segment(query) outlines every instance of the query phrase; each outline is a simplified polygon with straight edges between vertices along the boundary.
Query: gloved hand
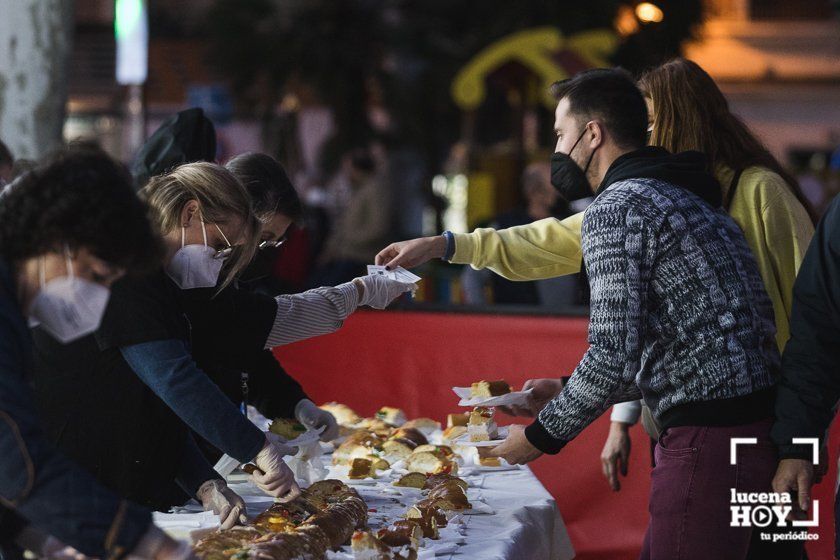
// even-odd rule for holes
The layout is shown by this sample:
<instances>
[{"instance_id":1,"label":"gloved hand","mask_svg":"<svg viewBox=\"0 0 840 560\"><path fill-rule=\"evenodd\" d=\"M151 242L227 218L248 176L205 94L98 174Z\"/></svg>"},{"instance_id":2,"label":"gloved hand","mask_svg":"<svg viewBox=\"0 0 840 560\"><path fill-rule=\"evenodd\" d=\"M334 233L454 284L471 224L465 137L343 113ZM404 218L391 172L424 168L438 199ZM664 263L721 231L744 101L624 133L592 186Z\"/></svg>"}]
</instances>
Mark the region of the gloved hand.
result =
<instances>
[{"instance_id":1,"label":"gloved hand","mask_svg":"<svg viewBox=\"0 0 840 560\"><path fill-rule=\"evenodd\" d=\"M205 511L212 511L219 516L221 529L230 529L238 523L247 522L246 511L246 505L243 499L226 485L226 481L219 479L207 480L200 486L196 494Z\"/></svg>"},{"instance_id":2,"label":"gloved hand","mask_svg":"<svg viewBox=\"0 0 840 560\"><path fill-rule=\"evenodd\" d=\"M168 536L160 529L151 524L149 528L134 548L127 556L128 560L150 559L155 560L198 560L188 543L184 541L177 541Z\"/></svg>"},{"instance_id":3,"label":"gloved hand","mask_svg":"<svg viewBox=\"0 0 840 560\"><path fill-rule=\"evenodd\" d=\"M291 501L300 495L300 489L295 481L292 471L284 461L282 456L296 454L297 448L266 440L266 444L253 461L263 474L255 473L251 475L252 481L265 493L278 499L282 502Z\"/></svg>"},{"instance_id":4,"label":"gloved hand","mask_svg":"<svg viewBox=\"0 0 840 560\"><path fill-rule=\"evenodd\" d=\"M336 419L330 412L320 409L310 399L303 399L295 407L294 414L297 420L303 425L308 428L316 430L325 427L320 436L321 441L330 441L339 436L339 428Z\"/></svg>"},{"instance_id":5,"label":"gloved hand","mask_svg":"<svg viewBox=\"0 0 840 560\"><path fill-rule=\"evenodd\" d=\"M407 282L403 282L379 275L369 275L353 279L353 283L361 283L363 286L363 293L359 305L366 305L378 309L384 309L395 299L402 294L409 291L415 292L417 288L416 284Z\"/></svg>"}]
</instances>

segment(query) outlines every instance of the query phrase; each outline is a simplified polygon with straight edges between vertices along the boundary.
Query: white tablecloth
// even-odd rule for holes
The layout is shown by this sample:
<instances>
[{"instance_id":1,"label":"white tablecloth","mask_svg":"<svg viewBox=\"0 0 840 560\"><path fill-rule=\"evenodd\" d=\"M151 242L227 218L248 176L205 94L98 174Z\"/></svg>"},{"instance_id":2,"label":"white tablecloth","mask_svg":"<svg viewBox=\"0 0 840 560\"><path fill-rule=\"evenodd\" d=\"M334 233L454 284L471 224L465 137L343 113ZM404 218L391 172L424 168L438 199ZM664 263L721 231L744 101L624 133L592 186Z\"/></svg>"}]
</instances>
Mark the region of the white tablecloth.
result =
<instances>
[{"instance_id":1,"label":"white tablecloth","mask_svg":"<svg viewBox=\"0 0 840 560\"><path fill-rule=\"evenodd\" d=\"M490 470L465 467L460 475L471 485L468 494L475 513L461 516L444 531L441 541L426 540L426 546L421 549L420 558L503 560L567 560L574 557L573 548L554 500L527 467L504 470ZM373 530L400 517L420 496L419 489L397 488L391 484L391 477L384 477L380 480L350 481L371 508L369 523ZM177 538L186 538L199 528L209 529L217 524L211 515L196 513L155 514L155 523ZM231 487L248 503L248 515L253 516L264 511L273 501L249 483L232 483ZM330 559L341 560L352 558L348 550L330 555ZM191 510L197 512L197 504Z\"/></svg>"}]
</instances>

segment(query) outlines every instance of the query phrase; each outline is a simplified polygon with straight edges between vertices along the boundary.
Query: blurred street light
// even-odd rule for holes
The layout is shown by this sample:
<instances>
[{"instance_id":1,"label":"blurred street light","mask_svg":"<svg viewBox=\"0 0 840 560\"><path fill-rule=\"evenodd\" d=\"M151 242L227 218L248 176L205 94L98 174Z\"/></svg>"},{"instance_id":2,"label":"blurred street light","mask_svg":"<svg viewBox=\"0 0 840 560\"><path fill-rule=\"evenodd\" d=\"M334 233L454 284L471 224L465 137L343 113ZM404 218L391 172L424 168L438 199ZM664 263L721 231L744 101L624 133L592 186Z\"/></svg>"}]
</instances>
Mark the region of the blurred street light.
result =
<instances>
[{"instance_id":1,"label":"blurred street light","mask_svg":"<svg viewBox=\"0 0 840 560\"><path fill-rule=\"evenodd\" d=\"M658 23L662 21L664 16L663 11L655 4L648 2L642 2L636 6L635 14L642 23Z\"/></svg>"}]
</instances>

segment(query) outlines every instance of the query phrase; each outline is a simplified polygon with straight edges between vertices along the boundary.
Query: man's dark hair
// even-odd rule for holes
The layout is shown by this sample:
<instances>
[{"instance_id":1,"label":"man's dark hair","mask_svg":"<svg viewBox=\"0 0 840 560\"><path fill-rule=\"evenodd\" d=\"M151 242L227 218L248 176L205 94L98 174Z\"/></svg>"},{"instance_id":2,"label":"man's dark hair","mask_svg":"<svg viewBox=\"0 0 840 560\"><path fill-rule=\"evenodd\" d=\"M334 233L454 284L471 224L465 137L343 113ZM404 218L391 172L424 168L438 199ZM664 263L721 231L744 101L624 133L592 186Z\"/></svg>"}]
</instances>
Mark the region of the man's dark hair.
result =
<instances>
[{"instance_id":1,"label":"man's dark hair","mask_svg":"<svg viewBox=\"0 0 840 560\"><path fill-rule=\"evenodd\" d=\"M0 198L0 256L11 262L17 262L53 251L60 251L65 243L72 249L85 248L111 265L123 268L130 273L148 271L159 265L163 254L162 241L150 222L147 207L134 193L131 177L125 168L100 150L85 148L70 148L56 153L43 164L26 173L9 186Z\"/></svg>"},{"instance_id":2,"label":"man's dark hair","mask_svg":"<svg viewBox=\"0 0 840 560\"><path fill-rule=\"evenodd\" d=\"M11 152L7 146L0 140L0 165L6 165L11 167L14 163L14 158Z\"/></svg>"},{"instance_id":3,"label":"man's dark hair","mask_svg":"<svg viewBox=\"0 0 840 560\"><path fill-rule=\"evenodd\" d=\"M294 221L299 221L303 213L301 201L284 168L278 161L266 154L250 152L238 155L229 161L225 166L228 170L239 179L246 188L251 198L254 211L261 220L268 220L275 213L280 213Z\"/></svg>"},{"instance_id":4,"label":"man's dark hair","mask_svg":"<svg viewBox=\"0 0 840 560\"><path fill-rule=\"evenodd\" d=\"M617 144L622 148L635 149L643 147L646 143L646 135L648 120L647 109L643 96L629 73L622 69L594 69L581 72L569 79L557 82L551 86L551 92L558 102L565 98L569 101L570 113L584 120L596 118L602 121Z\"/></svg>"}]
</instances>

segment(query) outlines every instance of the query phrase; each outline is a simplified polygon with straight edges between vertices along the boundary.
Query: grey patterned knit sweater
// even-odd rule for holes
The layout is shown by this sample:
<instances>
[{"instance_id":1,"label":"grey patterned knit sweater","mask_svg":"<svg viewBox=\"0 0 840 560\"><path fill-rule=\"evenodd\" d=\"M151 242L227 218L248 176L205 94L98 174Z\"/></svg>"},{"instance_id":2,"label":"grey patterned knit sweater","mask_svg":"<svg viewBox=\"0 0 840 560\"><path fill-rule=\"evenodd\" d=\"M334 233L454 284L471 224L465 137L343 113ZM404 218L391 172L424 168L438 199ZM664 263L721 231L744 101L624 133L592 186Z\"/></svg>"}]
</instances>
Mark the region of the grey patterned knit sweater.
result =
<instances>
[{"instance_id":1,"label":"grey patterned knit sweater","mask_svg":"<svg viewBox=\"0 0 840 560\"><path fill-rule=\"evenodd\" d=\"M778 373L779 359L774 340L773 311L751 253L736 223L721 209L717 209L694 194L661 180L644 178L617 181L605 189L585 213L582 228L582 249L591 292L591 315L588 338L590 347L561 393L545 407L526 432L529 441L544 452L554 453L616 402L643 397L656 418L666 425L717 425L735 422L746 411L760 407L759 415L772 410L772 390Z\"/></svg>"}]
</instances>

